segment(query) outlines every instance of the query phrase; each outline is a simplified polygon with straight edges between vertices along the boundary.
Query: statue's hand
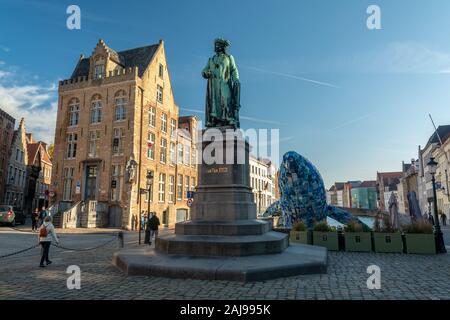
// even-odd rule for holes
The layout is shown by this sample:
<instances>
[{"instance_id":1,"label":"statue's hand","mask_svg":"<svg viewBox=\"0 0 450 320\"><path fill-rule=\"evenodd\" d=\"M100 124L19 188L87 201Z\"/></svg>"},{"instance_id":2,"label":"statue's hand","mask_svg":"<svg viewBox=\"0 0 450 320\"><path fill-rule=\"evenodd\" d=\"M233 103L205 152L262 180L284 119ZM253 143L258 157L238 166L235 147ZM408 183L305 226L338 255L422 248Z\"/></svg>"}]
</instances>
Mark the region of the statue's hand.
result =
<instances>
[{"instance_id":1,"label":"statue's hand","mask_svg":"<svg viewBox=\"0 0 450 320\"><path fill-rule=\"evenodd\" d=\"M205 71L207 72L202 72L202 74L203 78L207 79L211 78L211 72L209 71Z\"/></svg>"}]
</instances>

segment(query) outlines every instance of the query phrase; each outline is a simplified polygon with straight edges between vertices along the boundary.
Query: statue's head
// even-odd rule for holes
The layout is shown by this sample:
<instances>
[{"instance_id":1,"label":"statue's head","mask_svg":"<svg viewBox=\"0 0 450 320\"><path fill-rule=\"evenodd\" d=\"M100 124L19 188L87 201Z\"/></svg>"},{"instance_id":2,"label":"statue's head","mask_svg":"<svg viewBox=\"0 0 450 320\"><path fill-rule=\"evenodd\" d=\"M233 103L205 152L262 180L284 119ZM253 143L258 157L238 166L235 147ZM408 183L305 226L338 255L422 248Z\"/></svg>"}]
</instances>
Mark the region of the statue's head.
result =
<instances>
[{"instance_id":1,"label":"statue's head","mask_svg":"<svg viewBox=\"0 0 450 320\"><path fill-rule=\"evenodd\" d=\"M230 42L227 40L222 38L218 38L214 40L215 51L216 53L225 52L226 48L230 46Z\"/></svg>"}]
</instances>

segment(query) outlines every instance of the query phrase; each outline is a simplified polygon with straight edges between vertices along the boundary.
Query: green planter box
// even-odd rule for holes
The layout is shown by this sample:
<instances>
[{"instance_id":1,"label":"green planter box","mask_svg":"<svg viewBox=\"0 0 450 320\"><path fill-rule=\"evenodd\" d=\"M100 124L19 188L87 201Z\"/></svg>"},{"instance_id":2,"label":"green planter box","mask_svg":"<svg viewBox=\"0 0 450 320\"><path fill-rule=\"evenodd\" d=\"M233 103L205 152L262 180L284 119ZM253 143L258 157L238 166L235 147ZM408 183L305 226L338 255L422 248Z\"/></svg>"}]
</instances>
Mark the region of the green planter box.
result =
<instances>
[{"instance_id":1,"label":"green planter box","mask_svg":"<svg viewBox=\"0 0 450 320\"><path fill-rule=\"evenodd\" d=\"M339 249L338 236L337 232L320 232L314 231L313 234L313 245L326 247L328 250L333 251L338 251Z\"/></svg>"},{"instance_id":2,"label":"green planter box","mask_svg":"<svg viewBox=\"0 0 450 320\"><path fill-rule=\"evenodd\" d=\"M307 237L308 239L308 231L291 231L290 234L290 241L291 243L295 243L308 244Z\"/></svg>"},{"instance_id":3,"label":"green planter box","mask_svg":"<svg viewBox=\"0 0 450 320\"><path fill-rule=\"evenodd\" d=\"M372 246L371 233L369 232L348 232L344 234L345 240L345 249L346 251L357 252L371 252L372 250Z\"/></svg>"},{"instance_id":4,"label":"green planter box","mask_svg":"<svg viewBox=\"0 0 450 320\"><path fill-rule=\"evenodd\" d=\"M374 233L373 236L374 236L375 252L388 253L403 253L403 243L402 238L400 233Z\"/></svg>"},{"instance_id":5,"label":"green planter box","mask_svg":"<svg viewBox=\"0 0 450 320\"><path fill-rule=\"evenodd\" d=\"M434 234L411 234L405 233L406 243L406 250L408 254L436 254L435 238Z\"/></svg>"}]
</instances>

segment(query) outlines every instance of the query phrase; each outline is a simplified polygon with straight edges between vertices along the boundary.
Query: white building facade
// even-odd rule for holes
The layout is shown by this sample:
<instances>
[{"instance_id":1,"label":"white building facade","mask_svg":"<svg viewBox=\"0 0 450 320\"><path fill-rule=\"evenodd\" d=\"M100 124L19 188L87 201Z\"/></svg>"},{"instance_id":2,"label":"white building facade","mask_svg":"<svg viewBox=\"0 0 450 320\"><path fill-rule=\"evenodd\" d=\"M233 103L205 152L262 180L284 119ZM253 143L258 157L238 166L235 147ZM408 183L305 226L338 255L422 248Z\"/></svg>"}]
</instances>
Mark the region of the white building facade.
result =
<instances>
[{"instance_id":1,"label":"white building facade","mask_svg":"<svg viewBox=\"0 0 450 320\"><path fill-rule=\"evenodd\" d=\"M260 159L250 156L250 179L258 214L264 213L267 208L274 202L277 200L276 197L275 187L276 181L276 169L274 164L270 161L266 159Z\"/></svg>"},{"instance_id":2,"label":"white building facade","mask_svg":"<svg viewBox=\"0 0 450 320\"><path fill-rule=\"evenodd\" d=\"M340 207L344 207L344 200L343 202L344 197L343 192L344 194L344 185L345 183L340 182L336 182L330 189L326 191L327 204L334 206Z\"/></svg>"},{"instance_id":3,"label":"white building facade","mask_svg":"<svg viewBox=\"0 0 450 320\"><path fill-rule=\"evenodd\" d=\"M447 139L443 139L443 143L440 148L436 148L433 152L433 156L438 164L437 166L435 180L436 178L436 191L437 201L438 213L445 213L447 217L450 217L450 151L450 137L447 137Z\"/></svg>"},{"instance_id":4,"label":"white building facade","mask_svg":"<svg viewBox=\"0 0 450 320\"><path fill-rule=\"evenodd\" d=\"M443 157L440 157L441 151L439 151L444 149L440 146L441 140L447 140L445 139L450 133L450 125L443 126L439 126L434 134L430 138L427 144L422 150L419 145L419 158L418 193L419 203L422 214L427 213L432 209L432 204L433 192L431 178L427 164L432 156L436 157L435 161L441 164L438 167L442 168L442 173L437 172L436 178L438 179L442 178L444 185L446 184L445 171L445 165L446 160L444 151L442 154ZM438 199L439 197L439 192L445 192L442 190L438 190ZM441 199L444 199L446 195L442 195Z\"/></svg>"}]
</instances>

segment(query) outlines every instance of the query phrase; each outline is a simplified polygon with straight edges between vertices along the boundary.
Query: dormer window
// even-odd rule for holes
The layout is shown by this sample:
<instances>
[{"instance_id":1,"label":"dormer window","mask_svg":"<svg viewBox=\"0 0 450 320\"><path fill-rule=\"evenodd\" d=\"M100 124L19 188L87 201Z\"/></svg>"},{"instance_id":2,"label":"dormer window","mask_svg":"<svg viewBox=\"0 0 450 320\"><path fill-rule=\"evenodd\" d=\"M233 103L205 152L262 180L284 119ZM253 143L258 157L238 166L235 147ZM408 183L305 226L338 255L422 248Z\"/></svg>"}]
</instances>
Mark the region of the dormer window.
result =
<instances>
[{"instance_id":1,"label":"dormer window","mask_svg":"<svg viewBox=\"0 0 450 320\"><path fill-rule=\"evenodd\" d=\"M105 73L105 68L104 64L100 64L95 66L94 74L94 78L96 79L100 79L104 77Z\"/></svg>"}]
</instances>

